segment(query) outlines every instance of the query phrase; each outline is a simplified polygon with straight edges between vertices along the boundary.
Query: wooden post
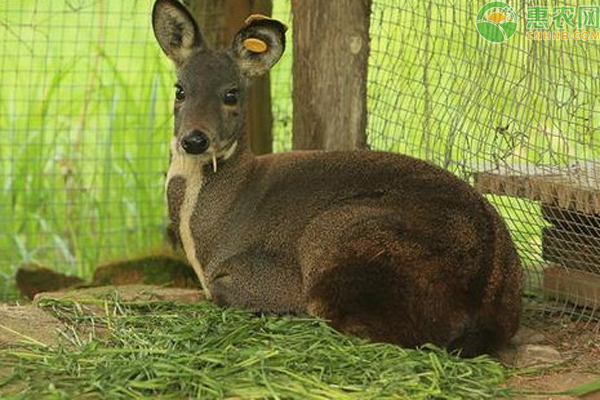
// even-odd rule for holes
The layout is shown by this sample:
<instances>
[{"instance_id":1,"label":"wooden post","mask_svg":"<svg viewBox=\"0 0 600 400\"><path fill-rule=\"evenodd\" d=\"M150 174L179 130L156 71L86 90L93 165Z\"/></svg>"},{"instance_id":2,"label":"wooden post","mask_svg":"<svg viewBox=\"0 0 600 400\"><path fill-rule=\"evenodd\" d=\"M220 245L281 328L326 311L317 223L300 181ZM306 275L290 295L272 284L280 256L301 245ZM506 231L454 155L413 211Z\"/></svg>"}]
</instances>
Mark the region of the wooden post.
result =
<instances>
[{"instance_id":1,"label":"wooden post","mask_svg":"<svg viewBox=\"0 0 600 400\"><path fill-rule=\"evenodd\" d=\"M207 43L215 49L223 49L230 45L234 36L243 25L246 18L252 14L263 14L271 17L272 11L272 0L183 0L195 17ZM273 119L271 107L270 78L268 74L260 78L255 79L249 91L248 107L246 124L252 150L256 154L264 154L272 152L272 125Z\"/></svg>"},{"instance_id":2,"label":"wooden post","mask_svg":"<svg viewBox=\"0 0 600 400\"><path fill-rule=\"evenodd\" d=\"M294 109L293 118L294 130L293 145L294 149L354 150L366 148L366 118L367 114L366 99L367 68L369 49L369 24L371 0L292 0L294 57L293 72L293 101Z\"/></svg>"}]
</instances>

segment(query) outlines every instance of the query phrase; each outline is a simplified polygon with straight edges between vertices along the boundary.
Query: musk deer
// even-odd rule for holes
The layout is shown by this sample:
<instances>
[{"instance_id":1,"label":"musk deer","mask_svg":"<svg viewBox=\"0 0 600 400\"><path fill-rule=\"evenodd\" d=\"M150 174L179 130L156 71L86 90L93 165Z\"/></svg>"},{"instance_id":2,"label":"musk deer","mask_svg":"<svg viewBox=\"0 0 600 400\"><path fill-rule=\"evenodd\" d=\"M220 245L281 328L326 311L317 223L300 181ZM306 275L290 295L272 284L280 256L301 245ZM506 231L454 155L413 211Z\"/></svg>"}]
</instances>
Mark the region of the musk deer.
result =
<instances>
[{"instance_id":1,"label":"musk deer","mask_svg":"<svg viewBox=\"0 0 600 400\"><path fill-rule=\"evenodd\" d=\"M508 341L517 329L521 308L521 273L519 260L505 224L490 204L463 181L443 169L408 156L377 151L333 152L308 151L258 156L252 155L244 127L247 90L251 78L265 74L278 60L284 51L286 26L264 16L251 16L226 51L214 51L208 47L192 15L176 0L156 0L153 11L153 29L161 48L176 65L175 119L166 189L170 219L178 240L200 280L205 295L219 305L239 307L257 312L307 314L322 317L338 330L361 337L410 347L431 343L450 349L461 349L464 357L494 350Z\"/></svg>"}]
</instances>

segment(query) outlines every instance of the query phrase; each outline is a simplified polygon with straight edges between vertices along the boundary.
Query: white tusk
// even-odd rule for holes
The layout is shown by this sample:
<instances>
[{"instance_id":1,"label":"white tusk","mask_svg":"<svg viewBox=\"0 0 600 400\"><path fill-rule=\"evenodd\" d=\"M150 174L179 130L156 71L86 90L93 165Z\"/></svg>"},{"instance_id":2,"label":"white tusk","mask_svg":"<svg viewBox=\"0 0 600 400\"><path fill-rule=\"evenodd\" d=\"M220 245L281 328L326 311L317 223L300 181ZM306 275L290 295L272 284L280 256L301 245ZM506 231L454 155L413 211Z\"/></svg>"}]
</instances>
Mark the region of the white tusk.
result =
<instances>
[{"instance_id":1,"label":"white tusk","mask_svg":"<svg viewBox=\"0 0 600 400\"><path fill-rule=\"evenodd\" d=\"M215 174L217 171L217 162L216 153L213 153L212 158L213 170Z\"/></svg>"}]
</instances>

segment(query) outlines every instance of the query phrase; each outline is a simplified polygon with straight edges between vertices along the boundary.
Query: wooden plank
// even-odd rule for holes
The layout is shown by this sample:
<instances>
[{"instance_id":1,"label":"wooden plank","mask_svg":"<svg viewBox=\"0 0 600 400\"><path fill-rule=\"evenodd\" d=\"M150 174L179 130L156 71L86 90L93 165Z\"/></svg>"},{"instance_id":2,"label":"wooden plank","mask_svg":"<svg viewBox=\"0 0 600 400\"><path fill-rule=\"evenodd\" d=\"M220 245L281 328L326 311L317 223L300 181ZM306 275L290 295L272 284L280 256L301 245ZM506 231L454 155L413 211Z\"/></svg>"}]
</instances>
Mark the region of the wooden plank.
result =
<instances>
[{"instance_id":1,"label":"wooden plank","mask_svg":"<svg viewBox=\"0 0 600 400\"><path fill-rule=\"evenodd\" d=\"M366 148L366 117L367 113L366 100L367 66L369 50L369 21L371 0L292 0L292 7L294 19L293 29L294 51L293 82L293 118L294 130L293 145L294 149L350 150Z\"/></svg>"},{"instance_id":2,"label":"wooden plank","mask_svg":"<svg viewBox=\"0 0 600 400\"><path fill-rule=\"evenodd\" d=\"M496 167L492 169L480 170L474 173L475 186L480 192L485 193L510 196L524 198L545 203L556 204L561 208L575 210L590 214L600 214L600 165L595 162L588 162L583 165L563 168L535 166L526 164L512 166Z\"/></svg>"},{"instance_id":3,"label":"wooden plank","mask_svg":"<svg viewBox=\"0 0 600 400\"><path fill-rule=\"evenodd\" d=\"M576 270L569 269L555 265L550 265L544 269L543 282L543 293L549 297L558 300L567 301L577 306L586 307L596 310L600 307L600 276L592 273Z\"/></svg>"}]
</instances>

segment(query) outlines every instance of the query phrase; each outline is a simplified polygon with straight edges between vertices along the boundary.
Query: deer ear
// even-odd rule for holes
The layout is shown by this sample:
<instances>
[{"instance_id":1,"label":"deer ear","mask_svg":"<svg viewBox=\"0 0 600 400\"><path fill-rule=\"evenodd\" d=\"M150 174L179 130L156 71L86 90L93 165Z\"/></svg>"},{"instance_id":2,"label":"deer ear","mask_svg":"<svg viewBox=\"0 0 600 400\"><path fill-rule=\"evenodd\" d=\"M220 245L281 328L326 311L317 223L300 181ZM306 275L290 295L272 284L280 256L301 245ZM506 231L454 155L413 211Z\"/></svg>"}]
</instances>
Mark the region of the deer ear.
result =
<instances>
[{"instance_id":1,"label":"deer ear","mask_svg":"<svg viewBox=\"0 0 600 400\"><path fill-rule=\"evenodd\" d=\"M245 76L250 77L259 76L264 74L279 60L283 53L285 48L285 34L287 27L279 21L260 15L251 15L245 22L245 26L238 32L233 40L232 49L236 58L241 71Z\"/></svg>"},{"instance_id":2,"label":"deer ear","mask_svg":"<svg viewBox=\"0 0 600 400\"><path fill-rule=\"evenodd\" d=\"M153 9L152 18L153 30L159 44L167 56L178 66L184 64L194 49L203 48L204 44L202 36L194 19L186 8L176 0L157 0L154 5Z\"/></svg>"}]
</instances>

